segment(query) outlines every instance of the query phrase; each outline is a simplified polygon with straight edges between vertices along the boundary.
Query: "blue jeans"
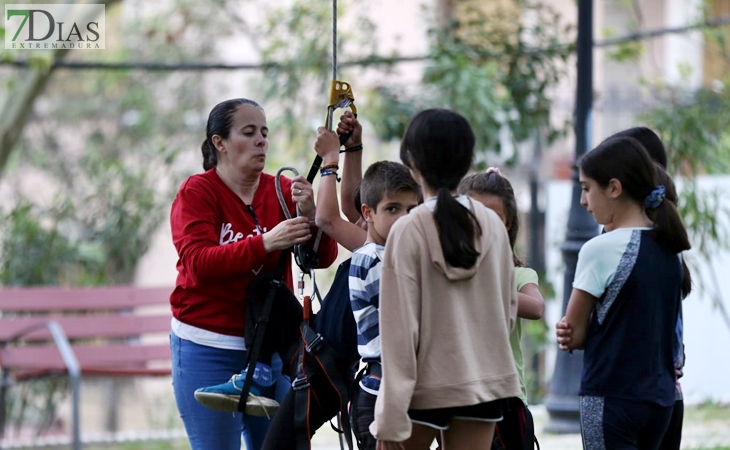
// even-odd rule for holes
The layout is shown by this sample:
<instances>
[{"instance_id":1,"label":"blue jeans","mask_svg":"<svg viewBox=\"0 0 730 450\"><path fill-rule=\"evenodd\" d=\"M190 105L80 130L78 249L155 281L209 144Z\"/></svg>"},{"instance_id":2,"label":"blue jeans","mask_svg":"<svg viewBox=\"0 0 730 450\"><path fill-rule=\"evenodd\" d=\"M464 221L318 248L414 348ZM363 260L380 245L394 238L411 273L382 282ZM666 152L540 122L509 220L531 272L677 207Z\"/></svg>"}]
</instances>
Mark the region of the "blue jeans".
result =
<instances>
[{"instance_id":1,"label":"blue jeans","mask_svg":"<svg viewBox=\"0 0 730 450\"><path fill-rule=\"evenodd\" d=\"M172 382L178 410L183 421L192 450L240 450L242 435L247 450L260 450L272 419L216 411L200 405L194 398L194 391L199 388L227 382L233 374L240 373L246 362L246 351L220 349L201 345L181 339L172 332L170 336L172 359ZM272 369L277 382L276 393L276 400L282 403L290 387L290 378L281 374L282 362L278 355L274 354L272 360Z\"/></svg>"}]
</instances>

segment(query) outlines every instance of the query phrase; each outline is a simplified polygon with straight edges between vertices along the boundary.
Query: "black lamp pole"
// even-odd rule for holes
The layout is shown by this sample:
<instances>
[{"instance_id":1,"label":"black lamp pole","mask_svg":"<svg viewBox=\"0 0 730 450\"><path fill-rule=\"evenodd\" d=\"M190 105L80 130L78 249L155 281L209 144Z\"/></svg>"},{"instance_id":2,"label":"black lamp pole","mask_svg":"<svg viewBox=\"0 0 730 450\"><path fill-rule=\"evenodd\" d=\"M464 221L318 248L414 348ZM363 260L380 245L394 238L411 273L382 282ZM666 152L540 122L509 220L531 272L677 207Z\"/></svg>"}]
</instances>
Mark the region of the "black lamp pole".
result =
<instances>
[{"instance_id":1,"label":"black lamp pole","mask_svg":"<svg viewBox=\"0 0 730 450\"><path fill-rule=\"evenodd\" d=\"M593 94L593 0L578 0L577 74L577 91L575 115L576 161L591 147L591 129ZM558 350L555 367L546 399L546 408L549 414L549 420L546 426L546 431L557 433L576 433L580 432L578 395L583 361L583 351L575 351L572 355ZM572 199L565 242L561 248L565 265L563 305L562 310L564 315L570 295L579 251L583 244L597 234L597 225L585 208L580 205L581 190L578 181L577 170L574 166Z\"/></svg>"}]
</instances>

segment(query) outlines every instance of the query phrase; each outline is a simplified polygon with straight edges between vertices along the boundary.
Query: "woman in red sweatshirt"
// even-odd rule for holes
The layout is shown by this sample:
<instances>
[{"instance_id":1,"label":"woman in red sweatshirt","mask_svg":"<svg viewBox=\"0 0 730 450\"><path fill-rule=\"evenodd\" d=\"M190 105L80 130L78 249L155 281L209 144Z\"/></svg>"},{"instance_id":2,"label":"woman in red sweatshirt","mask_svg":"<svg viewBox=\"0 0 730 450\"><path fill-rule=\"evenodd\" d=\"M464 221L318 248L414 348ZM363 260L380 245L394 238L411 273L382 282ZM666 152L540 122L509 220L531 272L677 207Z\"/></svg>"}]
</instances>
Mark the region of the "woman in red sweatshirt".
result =
<instances>
[{"instance_id":1,"label":"woman in red sweatshirt","mask_svg":"<svg viewBox=\"0 0 730 450\"><path fill-rule=\"evenodd\" d=\"M256 102L245 99L231 99L216 105L210 113L202 149L205 172L191 176L182 184L172 205L171 216L172 237L179 256L177 264L178 275L175 288L170 299L173 316L171 338L174 390L178 408L193 450L220 450L239 449L242 430L248 450L259 449L269 424L268 418L222 412L206 408L195 401L194 392L200 388L224 383L245 366L247 356L244 336L247 289L258 275L274 272L283 249L313 241L316 232L313 228L315 213L312 187L302 175L291 179L281 177L281 189L291 216L296 216L295 209L299 210L299 216L288 220L277 199L274 176L264 173L268 144L268 129L263 109ZM281 374L281 360L275 356L269 363L256 368L256 380L273 391L276 383L276 398L283 399L289 387L289 382L274 383ZM335 260L337 253L336 243L323 234L318 251L322 266L327 267ZM288 260L284 274L285 283L292 289L291 264ZM231 381L233 386L242 376L237 374Z\"/></svg>"}]
</instances>

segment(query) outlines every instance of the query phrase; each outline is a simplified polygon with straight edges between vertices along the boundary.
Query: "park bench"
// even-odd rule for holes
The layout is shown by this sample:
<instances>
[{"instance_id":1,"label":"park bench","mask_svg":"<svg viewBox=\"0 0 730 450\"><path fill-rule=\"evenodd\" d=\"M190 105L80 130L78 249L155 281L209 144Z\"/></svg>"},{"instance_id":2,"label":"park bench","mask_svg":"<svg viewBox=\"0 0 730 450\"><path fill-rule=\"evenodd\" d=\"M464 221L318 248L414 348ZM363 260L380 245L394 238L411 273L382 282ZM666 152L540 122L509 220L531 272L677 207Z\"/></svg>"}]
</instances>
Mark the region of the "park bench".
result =
<instances>
[{"instance_id":1,"label":"park bench","mask_svg":"<svg viewBox=\"0 0 730 450\"><path fill-rule=\"evenodd\" d=\"M54 375L68 376L71 388L72 414L72 446L74 450L81 448L79 416L79 400L80 380L82 376L126 377L143 376L170 376L170 343L148 338L152 334L169 333L171 316L168 299L173 288L147 288L128 286L86 288L0 288L0 439L4 436L8 389L16 382Z\"/></svg>"}]
</instances>

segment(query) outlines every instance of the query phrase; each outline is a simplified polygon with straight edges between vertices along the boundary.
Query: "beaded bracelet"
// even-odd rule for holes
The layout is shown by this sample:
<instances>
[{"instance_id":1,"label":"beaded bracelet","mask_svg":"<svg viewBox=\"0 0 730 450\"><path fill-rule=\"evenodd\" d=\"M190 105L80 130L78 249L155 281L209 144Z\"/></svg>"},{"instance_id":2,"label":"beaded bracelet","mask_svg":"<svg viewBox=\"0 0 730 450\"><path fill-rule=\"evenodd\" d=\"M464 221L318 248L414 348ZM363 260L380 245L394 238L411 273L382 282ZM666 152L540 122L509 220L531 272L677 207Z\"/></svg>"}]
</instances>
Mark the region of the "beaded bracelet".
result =
<instances>
[{"instance_id":1,"label":"beaded bracelet","mask_svg":"<svg viewBox=\"0 0 730 450\"><path fill-rule=\"evenodd\" d=\"M320 167L320 170L335 170L335 171L339 169L339 167L338 163L329 163Z\"/></svg>"},{"instance_id":2,"label":"beaded bracelet","mask_svg":"<svg viewBox=\"0 0 730 450\"><path fill-rule=\"evenodd\" d=\"M342 180L341 179L338 175L336 170L324 169L320 171L321 178L329 175L335 175L335 177L338 182Z\"/></svg>"},{"instance_id":3,"label":"beaded bracelet","mask_svg":"<svg viewBox=\"0 0 730 450\"><path fill-rule=\"evenodd\" d=\"M340 150L340 153L350 152L354 152L363 150L363 145L361 144L359 144L354 146L343 149L345 150Z\"/></svg>"}]
</instances>

